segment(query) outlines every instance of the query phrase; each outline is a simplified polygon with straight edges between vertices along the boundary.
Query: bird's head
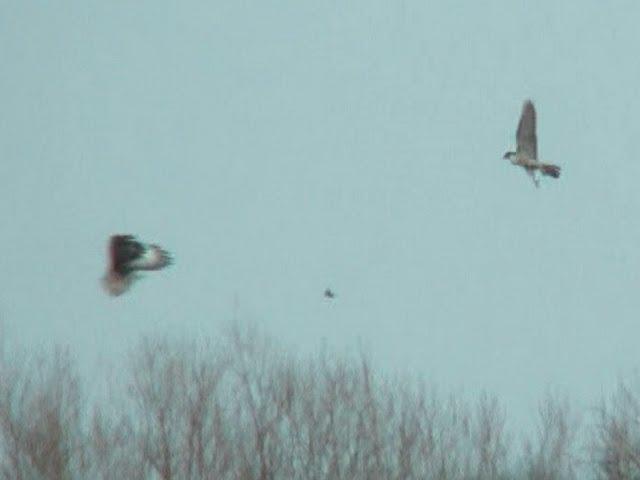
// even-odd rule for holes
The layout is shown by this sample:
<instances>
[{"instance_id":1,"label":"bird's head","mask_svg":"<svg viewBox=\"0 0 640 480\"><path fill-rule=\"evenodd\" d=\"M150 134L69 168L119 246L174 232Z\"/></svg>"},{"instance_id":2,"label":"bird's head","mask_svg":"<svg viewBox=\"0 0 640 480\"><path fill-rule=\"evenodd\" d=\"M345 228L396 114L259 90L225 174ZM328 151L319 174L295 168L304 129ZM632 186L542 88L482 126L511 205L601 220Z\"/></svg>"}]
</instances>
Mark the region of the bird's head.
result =
<instances>
[{"instance_id":1,"label":"bird's head","mask_svg":"<svg viewBox=\"0 0 640 480\"><path fill-rule=\"evenodd\" d=\"M118 296L122 294L127 291L131 283L132 278L131 275L127 276L121 275L115 272L110 270L102 277L101 282L103 287L110 295L114 296Z\"/></svg>"},{"instance_id":2,"label":"bird's head","mask_svg":"<svg viewBox=\"0 0 640 480\"><path fill-rule=\"evenodd\" d=\"M508 151L504 154L503 159L511 160L516 154L517 153L512 151Z\"/></svg>"}]
</instances>

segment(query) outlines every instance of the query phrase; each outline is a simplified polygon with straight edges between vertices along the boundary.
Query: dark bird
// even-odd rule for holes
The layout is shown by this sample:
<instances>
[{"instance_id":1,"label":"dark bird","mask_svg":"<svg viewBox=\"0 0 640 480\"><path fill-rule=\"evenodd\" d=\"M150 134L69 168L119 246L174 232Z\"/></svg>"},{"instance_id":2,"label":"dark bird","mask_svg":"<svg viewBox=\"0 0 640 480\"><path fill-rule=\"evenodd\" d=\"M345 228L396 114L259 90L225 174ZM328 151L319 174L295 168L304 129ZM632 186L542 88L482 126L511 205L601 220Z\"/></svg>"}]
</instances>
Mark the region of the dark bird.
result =
<instances>
[{"instance_id":1,"label":"dark bird","mask_svg":"<svg viewBox=\"0 0 640 480\"><path fill-rule=\"evenodd\" d=\"M324 292L324 296L331 299L335 298L335 294L334 293L331 289L327 288Z\"/></svg>"},{"instance_id":2,"label":"dark bird","mask_svg":"<svg viewBox=\"0 0 640 480\"><path fill-rule=\"evenodd\" d=\"M518 125L516 136L517 147L516 152L510 151L506 152L503 158L510 160L512 164L522 166L532 179L536 187L540 186L537 172L557 179L560 175L561 168L556 165L543 163L538 161L537 148L536 123L536 112L533 104L530 100L526 100L523 105L521 116Z\"/></svg>"},{"instance_id":3,"label":"dark bird","mask_svg":"<svg viewBox=\"0 0 640 480\"><path fill-rule=\"evenodd\" d=\"M107 271L102 279L103 286L108 293L114 296L124 293L139 276L137 272L148 270L159 270L171 264L172 259L169 253L157 245L138 242L133 235L114 235L110 237L108 248L108 259L109 263Z\"/></svg>"}]
</instances>

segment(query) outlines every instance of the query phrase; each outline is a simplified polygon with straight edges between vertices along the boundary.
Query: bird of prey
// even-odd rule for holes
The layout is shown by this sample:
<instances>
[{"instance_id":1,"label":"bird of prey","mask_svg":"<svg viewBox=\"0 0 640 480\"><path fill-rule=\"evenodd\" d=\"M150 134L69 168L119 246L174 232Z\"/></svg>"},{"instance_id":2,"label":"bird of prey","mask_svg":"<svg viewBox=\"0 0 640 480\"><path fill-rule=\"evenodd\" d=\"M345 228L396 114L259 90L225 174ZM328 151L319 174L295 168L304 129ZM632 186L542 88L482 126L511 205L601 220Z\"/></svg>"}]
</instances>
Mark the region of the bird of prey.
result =
<instances>
[{"instance_id":1,"label":"bird of prey","mask_svg":"<svg viewBox=\"0 0 640 480\"><path fill-rule=\"evenodd\" d=\"M328 289L325 289L324 294L325 297L331 299L335 298L335 294L330 288L326 288Z\"/></svg>"},{"instance_id":2,"label":"bird of prey","mask_svg":"<svg viewBox=\"0 0 640 480\"><path fill-rule=\"evenodd\" d=\"M537 151L536 120L536 112L533 104L530 100L526 100L523 105L521 116L518 125L516 135L517 148L515 153L512 151L506 152L503 158L510 160L512 164L522 166L532 179L537 188L539 185L539 179L536 172L541 172L542 175L557 178L560 176L560 167L556 165L543 163L538 160Z\"/></svg>"},{"instance_id":3,"label":"bird of prey","mask_svg":"<svg viewBox=\"0 0 640 480\"><path fill-rule=\"evenodd\" d=\"M111 235L108 246L108 257L109 263L107 271L102 279L102 285L108 293L114 296L120 295L126 291L138 276L137 272L147 270L159 270L171 264L172 259L169 253L157 245L139 242L133 235Z\"/></svg>"}]
</instances>

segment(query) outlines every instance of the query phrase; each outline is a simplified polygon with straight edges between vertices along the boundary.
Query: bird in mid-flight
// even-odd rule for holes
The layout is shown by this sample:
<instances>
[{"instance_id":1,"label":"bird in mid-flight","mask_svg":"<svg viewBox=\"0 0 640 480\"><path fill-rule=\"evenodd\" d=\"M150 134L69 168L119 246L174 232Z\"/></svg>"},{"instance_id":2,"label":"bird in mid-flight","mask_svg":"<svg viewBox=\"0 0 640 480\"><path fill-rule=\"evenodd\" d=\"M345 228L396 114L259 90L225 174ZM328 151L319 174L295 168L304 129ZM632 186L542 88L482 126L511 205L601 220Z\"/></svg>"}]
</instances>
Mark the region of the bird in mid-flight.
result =
<instances>
[{"instance_id":1,"label":"bird in mid-flight","mask_svg":"<svg viewBox=\"0 0 640 480\"><path fill-rule=\"evenodd\" d=\"M124 293L138 276L139 271L162 269L172 263L172 259L169 253L157 245L139 242L133 235L114 235L110 237L108 248L108 259L109 263L107 271L102 279L103 286L108 293L114 296Z\"/></svg>"},{"instance_id":2,"label":"bird in mid-flight","mask_svg":"<svg viewBox=\"0 0 640 480\"><path fill-rule=\"evenodd\" d=\"M326 288L328 289L325 289L324 294L325 298L327 298L331 299L335 298L335 294L330 288Z\"/></svg>"},{"instance_id":3,"label":"bird in mid-flight","mask_svg":"<svg viewBox=\"0 0 640 480\"><path fill-rule=\"evenodd\" d=\"M533 104L530 100L526 100L523 105L521 116L518 125L516 136L517 148L515 152L512 151L506 152L503 158L510 160L512 164L522 166L532 179L537 188L539 185L539 179L536 172L541 172L542 175L558 178L561 170L559 166L538 161L537 150L536 121L536 112Z\"/></svg>"}]
</instances>

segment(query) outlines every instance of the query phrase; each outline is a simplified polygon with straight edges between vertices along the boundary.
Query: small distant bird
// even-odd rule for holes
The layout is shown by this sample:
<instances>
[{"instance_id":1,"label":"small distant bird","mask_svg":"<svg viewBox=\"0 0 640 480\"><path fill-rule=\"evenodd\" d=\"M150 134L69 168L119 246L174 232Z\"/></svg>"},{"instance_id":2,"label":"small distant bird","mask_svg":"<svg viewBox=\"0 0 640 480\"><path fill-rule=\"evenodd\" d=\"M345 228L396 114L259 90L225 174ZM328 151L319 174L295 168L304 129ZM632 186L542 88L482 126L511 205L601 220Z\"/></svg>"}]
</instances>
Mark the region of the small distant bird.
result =
<instances>
[{"instance_id":1,"label":"small distant bird","mask_svg":"<svg viewBox=\"0 0 640 480\"><path fill-rule=\"evenodd\" d=\"M107 271L102 280L103 286L108 293L114 296L118 296L128 290L134 280L138 278L137 271L158 270L172 264L172 259L169 253L157 245L139 242L133 235L114 235L110 237L108 248L108 257L109 263Z\"/></svg>"},{"instance_id":2,"label":"small distant bird","mask_svg":"<svg viewBox=\"0 0 640 480\"><path fill-rule=\"evenodd\" d=\"M537 150L536 123L536 112L533 104L530 100L526 100L523 105L522 111L516 134L517 147L516 152L509 151L505 153L503 158L510 160L512 164L522 166L532 179L536 187L540 186L537 172L541 172L545 176L556 178L560 176L561 168L556 165L543 163L538 161Z\"/></svg>"},{"instance_id":3,"label":"small distant bird","mask_svg":"<svg viewBox=\"0 0 640 480\"><path fill-rule=\"evenodd\" d=\"M325 288L324 295L325 297L331 299L335 298L335 295L333 291L329 288L327 288L326 290Z\"/></svg>"}]
</instances>

